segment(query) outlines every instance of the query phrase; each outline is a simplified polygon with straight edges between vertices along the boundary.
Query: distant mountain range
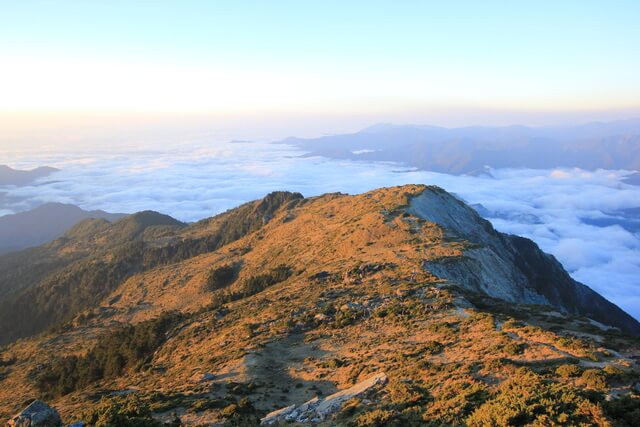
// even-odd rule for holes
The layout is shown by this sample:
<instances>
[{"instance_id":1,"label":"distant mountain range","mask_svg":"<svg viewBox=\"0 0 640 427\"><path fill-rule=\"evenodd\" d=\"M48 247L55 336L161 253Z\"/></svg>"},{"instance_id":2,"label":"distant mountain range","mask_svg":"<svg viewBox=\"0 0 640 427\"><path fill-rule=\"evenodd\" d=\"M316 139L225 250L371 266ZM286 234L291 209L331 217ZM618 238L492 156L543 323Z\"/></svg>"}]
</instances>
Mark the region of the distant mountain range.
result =
<instances>
[{"instance_id":1,"label":"distant mountain range","mask_svg":"<svg viewBox=\"0 0 640 427\"><path fill-rule=\"evenodd\" d=\"M48 203L28 211L0 217L0 254L11 251L40 245L60 237L69 229L83 220L91 218L102 219L113 221L122 218L125 214L112 214L100 210L86 211L74 205L58 203Z\"/></svg>"},{"instance_id":2,"label":"distant mountain range","mask_svg":"<svg viewBox=\"0 0 640 427\"><path fill-rule=\"evenodd\" d=\"M304 156L322 156L330 158L373 161L394 161L424 170L455 174L475 174L489 166L493 168L529 168L546 169L560 167L577 167L589 170L600 169L614 169L640 170L640 118L606 123L591 123L577 126L536 128L523 126L445 128L432 126L379 124L356 133L308 139L296 138L287 138L280 142L292 145L309 152Z\"/></svg>"},{"instance_id":3,"label":"distant mountain range","mask_svg":"<svg viewBox=\"0 0 640 427\"><path fill-rule=\"evenodd\" d=\"M624 182L631 185L640 185L640 172L638 172L628 176L628 177L624 179Z\"/></svg>"},{"instance_id":4,"label":"distant mountain range","mask_svg":"<svg viewBox=\"0 0 640 427\"><path fill-rule=\"evenodd\" d=\"M30 170L21 170L13 169L6 165L0 165L0 185L25 185L30 183L39 178L47 176L59 170L55 168L46 166L40 167Z\"/></svg>"}]
</instances>

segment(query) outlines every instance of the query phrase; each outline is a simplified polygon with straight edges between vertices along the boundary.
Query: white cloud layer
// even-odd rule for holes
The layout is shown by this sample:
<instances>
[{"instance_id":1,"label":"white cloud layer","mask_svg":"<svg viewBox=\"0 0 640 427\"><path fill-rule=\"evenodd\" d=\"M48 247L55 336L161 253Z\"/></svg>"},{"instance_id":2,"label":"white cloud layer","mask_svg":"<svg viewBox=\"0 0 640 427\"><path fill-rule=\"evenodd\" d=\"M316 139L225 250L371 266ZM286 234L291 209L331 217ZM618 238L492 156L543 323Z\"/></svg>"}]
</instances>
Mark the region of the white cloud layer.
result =
<instances>
[{"instance_id":1,"label":"white cloud layer","mask_svg":"<svg viewBox=\"0 0 640 427\"><path fill-rule=\"evenodd\" d=\"M637 228L623 228L626 219L614 211L640 206L640 187L624 184L621 180L628 173L623 171L543 170L493 170L494 178L484 177L455 176L419 171L408 171L399 165L297 157L302 154L289 146L260 143L217 143L153 151L77 154L14 155L7 160L15 167L32 167L43 164L59 167L63 170L34 185L18 188L0 188L0 215L28 209L44 202L55 201L75 204L86 209L101 209L113 212L132 212L148 209L160 211L186 221L192 221L213 215L276 190L299 191L308 196L337 191L357 193L379 187L412 183L435 184L457 194L472 204L482 204L480 210L499 230L528 237L559 259L574 278L590 286L640 319L640 236ZM607 226L593 225L603 219L608 219Z\"/></svg>"}]
</instances>

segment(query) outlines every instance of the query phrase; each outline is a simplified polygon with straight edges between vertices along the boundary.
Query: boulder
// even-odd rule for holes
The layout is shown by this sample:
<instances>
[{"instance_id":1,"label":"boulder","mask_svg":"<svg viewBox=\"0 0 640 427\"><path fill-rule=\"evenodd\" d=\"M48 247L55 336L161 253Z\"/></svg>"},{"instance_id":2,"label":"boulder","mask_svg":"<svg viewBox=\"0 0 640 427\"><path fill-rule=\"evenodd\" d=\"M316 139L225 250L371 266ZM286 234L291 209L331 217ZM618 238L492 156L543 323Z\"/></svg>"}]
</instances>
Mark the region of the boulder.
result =
<instances>
[{"instance_id":1,"label":"boulder","mask_svg":"<svg viewBox=\"0 0 640 427\"><path fill-rule=\"evenodd\" d=\"M215 380L215 378L216 378L214 374L206 372L207 373L202 374L198 382L202 383L203 382L209 382Z\"/></svg>"},{"instance_id":2,"label":"boulder","mask_svg":"<svg viewBox=\"0 0 640 427\"><path fill-rule=\"evenodd\" d=\"M36 400L7 422L9 427L58 427L62 426L62 422L58 412L45 403L39 400Z\"/></svg>"},{"instance_id":3,"label":"boulder","mask_svg":"<svg viewBox=\"0 0 640 427\"><path fill-rule=\"evenodd\" d=\"M261 425L272 425L280 423L301 423L305 424L322 422L330 415L338 411L346 401L352 398L364 395L375 387L386 383L387 379L385 373L379 373L347 389L338 392L324 398L320 398L316 397L298 406L293 405L271 412L261 419Z\"/></svg>"}]
</instances>

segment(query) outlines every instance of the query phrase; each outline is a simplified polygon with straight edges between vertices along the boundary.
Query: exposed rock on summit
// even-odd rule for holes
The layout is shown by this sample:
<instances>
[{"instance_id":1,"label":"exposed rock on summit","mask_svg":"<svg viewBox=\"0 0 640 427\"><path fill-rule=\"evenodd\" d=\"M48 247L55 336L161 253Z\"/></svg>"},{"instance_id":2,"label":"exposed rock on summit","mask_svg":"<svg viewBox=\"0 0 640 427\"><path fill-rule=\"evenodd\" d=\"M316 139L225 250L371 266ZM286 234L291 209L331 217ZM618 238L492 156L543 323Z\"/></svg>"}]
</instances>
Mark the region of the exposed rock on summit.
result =
<instances>
[{"instance_id":1,"label":"exposed rock on summit","mask_svg":"<svg viewBox=\"0 0 640 427\"><path fill-rule=\"evenodd\" d=\"M586 286L572 279L553 256L542 252L536 244L529 239L497 232L490 223L482 218L470 207L451 194L437 187L430 187L411 200L407 212L425 220L435 223L444 228L449 238L467 242L463 257L454 259L447 258L425 262L424 267L434 275L464 288L515 303L551 305L564 312L589 317L602 323L618 327L632 334L640 335L640 324L625 312Z\"/></svg>"}]
</instances>

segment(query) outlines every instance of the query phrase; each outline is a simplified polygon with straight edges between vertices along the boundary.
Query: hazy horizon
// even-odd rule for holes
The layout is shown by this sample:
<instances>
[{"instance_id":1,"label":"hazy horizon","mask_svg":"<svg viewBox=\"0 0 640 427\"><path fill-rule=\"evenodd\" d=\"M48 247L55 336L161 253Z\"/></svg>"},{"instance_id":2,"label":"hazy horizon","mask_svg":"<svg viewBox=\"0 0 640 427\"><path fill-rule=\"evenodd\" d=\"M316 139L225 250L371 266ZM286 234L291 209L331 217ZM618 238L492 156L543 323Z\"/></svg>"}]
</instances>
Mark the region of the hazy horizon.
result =
<instances>
[{"instance_id":1,"label":"hazy horizon","mask_svg":"<svg viewBox=\"0 0 640 427\"><path fill-rule=\"evenodd\" d=\"M585 124L640 120L640 112L632 114L622 112L594 113L568 113L549 116L554 120L542 120L531 114L530 119L511 119L511 115L494 113L486 120L462 120L458 118L443 120L422 120L418 117L395 121L393 115L370 118L348 117L344 118L308 117L294 121L262 119L248 122L235 119L221 123L206 116L172 117L113 117L93 116L80 118L41 118L36 125L18 120L11 122L3 122L0 116L0 149L6 154L12 153L17 154L33 151L83 152L88 150L149 148L160 145L167 147L189 146L203 140L219 143L237 140L259 142L274 142L290 137L303 138L314 138L330 135L352 133L380 124L390 124L404 126L433 126L446 128L523 126L535 128L580 126ZM447 113L439 113L445 118Z\"/></svg>"},{"instance_id":2,"label":"hazy horizon","mask_svg":"<svg viewBox=\"0 0 640 427\"><path fill-rule=\"evenodd\" d=\"M350 132L380 122L431 124L445 126L484 125L551 125L640 117L640 59L636 52L640 29L634 21L640 10L636 1L618 2L615 8L597 1L541 2L504 6L503 2L461 2L455 5L432 2L325 2L303 6L291 1L252 3L186 1L179 4L150 2L90 2L63 0L55 2L31 1L4 3L0 8L0 138L0 148L55 146L62 149L68 147L150 143L143 139L179 139L216 135L222 139L273 139Z\"/></svg>"}]
</instances>

